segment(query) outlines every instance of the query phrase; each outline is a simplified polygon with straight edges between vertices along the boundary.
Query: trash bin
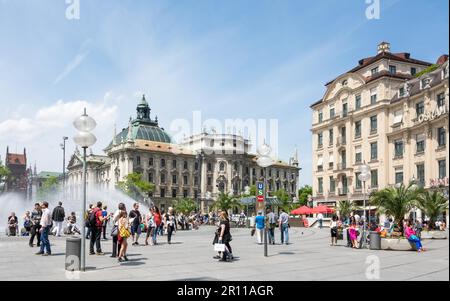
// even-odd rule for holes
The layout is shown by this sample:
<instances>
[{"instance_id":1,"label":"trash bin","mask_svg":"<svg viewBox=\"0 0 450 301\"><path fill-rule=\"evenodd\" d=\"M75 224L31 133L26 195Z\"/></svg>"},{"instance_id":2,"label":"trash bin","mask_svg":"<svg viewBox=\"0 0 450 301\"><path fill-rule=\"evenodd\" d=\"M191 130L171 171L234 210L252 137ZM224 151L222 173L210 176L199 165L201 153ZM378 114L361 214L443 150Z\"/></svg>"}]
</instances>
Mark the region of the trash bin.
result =
<instances>
[{"instance_id":1,"label":"trash bin","mask_svg":"<svg viewBox=\"0 0 450 301\"><path fill-rule=\"evenodd\" d=\"M371 250L380 250L381 248L381 238L380 233L379 233L375 231L371 231L369 237L370 241L370 245L369 246Z\"/></svg>"},{"instance_id":2,"label":"trash bin","mask_svg":"<svg viewBox=\"0 0 450 301\"><path fill-rule=\"evenodd\" d=\"M80 271L81 267L81 238L67 238L66 241L66 252L65 269L68 271Z\"/></svg>"}]
</instances>

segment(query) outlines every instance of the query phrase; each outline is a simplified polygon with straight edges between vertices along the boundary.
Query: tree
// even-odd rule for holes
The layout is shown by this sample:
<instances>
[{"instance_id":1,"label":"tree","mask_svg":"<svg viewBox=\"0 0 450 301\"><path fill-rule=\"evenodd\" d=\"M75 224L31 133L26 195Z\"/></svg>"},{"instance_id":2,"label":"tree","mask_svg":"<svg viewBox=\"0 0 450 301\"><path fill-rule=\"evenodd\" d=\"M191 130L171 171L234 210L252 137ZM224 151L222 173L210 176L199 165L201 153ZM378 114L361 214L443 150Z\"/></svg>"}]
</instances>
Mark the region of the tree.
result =
<instances>
[{"instance_id":1,"label":"tree","mask_svg":"<svg viewBox=\"0 0 450 301\"><path fill-rule=\"evenodd\" d=\"M448 201L440 191L434 190L436 191L421 191L416 201L416 206L425 213L425 215L429 217L430 225L433 229L435 226L435 222L438 216L446 209L448 205Z\"/></svg>"},{"instance_id":2,"label":"tree","mask_svg":"<svg viewBox=\"0 0 450 301\"><path fill-rule=\"evenodd\" d=\"M345 218L349 217L351 213L357 209L357 208L354 204L354 203L348 200L342 200L344 201L339 201L338 204L337 208L340 217L345 219Z\"/></svg>"},{"instance_id":3,"label":"tree","mask_svg":"<svg viewBox=\"0 0 450 301\"><path fill-rule=\"evenodd\" d=\"M402 185L394 187L389 187L374 193L370 196L370 203L375 206L379 207L379 211L385 215L390 216L394 218L394 222L400 229L403 233L403 221L406 214L408 214L417 200L420 193L420 191L413 186L412 182L408 186Z\"/></svg>"},{"instance_id":4,"label":"tree","mask_svg":"<svg viewBox=\"0 0 450 301\"><path fill-rule=\"evenodd\" d=\"M3 191L5 183L10 175L10 171L7 167L3 165L2 161L0 159L0 192Z\"/></svg>"},{"instance_id":5,"label":"tree","mask_svg":"<svg viewBox=\"0 0 450 301\"><path fill-rule=\"evenodd\" d=\"M124 181L120 181L117 183L117 187L126 193L126 194L135 199L139 198L139 196L148 196L148 194L154 190L154 184L151 183L142 179L142 173L131 173L124 177Z\"/></svg>"},{"instance_id":6,"label":"tree","mask_svg":"<svg viewBox=\"0 0 450 301\"><path fill-rule=\"evenodd\" d=\"M249 188L249 193L245 193L244 191L243 195L244 197L255 196L256 196L256 185L253 185L249 186L250 190Z\"/></svg>"},{"instance_id":7,"label":"tree","mask_svg":"<svg viewBox=\"0 0 450 301\"><path fill-rule=\"evenodd\" d=\"M228 211L237 208L235 209L240 209L242 208L242 204L240 203L239 199L233 196L231 196L222 192L221 192L218 197L216 201L214 203L212 207L215 209L219 210Z\"/></svg>"},{"instance_id":8,"label":"tree","mask_svg":"<svg viewBox=\"0 0 450 301\"><path fill-rule=\"evenodd\" d=\"M41 200L45 199L54 194L58 189L58 177L54 176L50 176L43 182L42 186L38 189L37 194L38 198Z\"/></svg>"},{"instance_id":9,"label":"tree","mask_svg":"<svg viewBox=\"0 0 450 301\"><path fill-rule=\"evenodd\" d=\"M283 189L279 189L281 190L277 190L274 194L275 197L276 195L278 202L278 207L283 209L285 212L289 212L293 209L294 205L298 205L293 203L291 198L287 191Z\"/></svg>"},{"instance_id":10,"label":"tree","mask_svg":"<svg viewBox=\"0 0 450 301\"><path fill-rule=\"evenodd\" d=\"M298 197L300 206L308 205L307 204L309 195L312 195L312 187L308 185L305 185L298 190Z\"/></svg>"},{"instance_id":11,"label":"tree","mask_svg":"<svg viewBox=\"0 0 450 301\"><path fill-rule=\"evenodd\" d=\"M179 212L184 214L185 215L189 215L189 214L197 209L197 206L195 201L191 199L187 198L183 198L175 201L173 206L176 212Z\"/></svg>"}]
</instances>

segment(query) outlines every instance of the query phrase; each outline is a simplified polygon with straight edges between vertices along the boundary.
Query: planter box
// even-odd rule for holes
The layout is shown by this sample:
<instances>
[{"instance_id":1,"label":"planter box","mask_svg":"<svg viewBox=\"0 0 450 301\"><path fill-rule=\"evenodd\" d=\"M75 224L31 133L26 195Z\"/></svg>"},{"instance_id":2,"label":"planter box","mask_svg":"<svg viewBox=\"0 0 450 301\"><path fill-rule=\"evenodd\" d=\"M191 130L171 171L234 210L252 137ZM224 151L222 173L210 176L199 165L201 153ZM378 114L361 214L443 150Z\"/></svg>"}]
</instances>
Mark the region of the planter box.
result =
<instances>
[{"instance_id":1,"label":"planter box","mask_svg":"<svg viewBox=\"0 0 450 301\"><path fill-rule=\"evenodd\" d=\"M403 238L398 239L394 238L382 238L381 241L381 249L384 250L405 251L417 251L415 244L411 243L407 239Z\"/></svg>"},{"instance_id":2,"label":"planter box","mask_svg":"<svg viewBox=\"0 0 450 301\"><path fill-rule=\"evenodd\" d=\"M447 239L447 235L446 231L422 231L421 234L421 239Z\"/></svg>"}]
</instances>

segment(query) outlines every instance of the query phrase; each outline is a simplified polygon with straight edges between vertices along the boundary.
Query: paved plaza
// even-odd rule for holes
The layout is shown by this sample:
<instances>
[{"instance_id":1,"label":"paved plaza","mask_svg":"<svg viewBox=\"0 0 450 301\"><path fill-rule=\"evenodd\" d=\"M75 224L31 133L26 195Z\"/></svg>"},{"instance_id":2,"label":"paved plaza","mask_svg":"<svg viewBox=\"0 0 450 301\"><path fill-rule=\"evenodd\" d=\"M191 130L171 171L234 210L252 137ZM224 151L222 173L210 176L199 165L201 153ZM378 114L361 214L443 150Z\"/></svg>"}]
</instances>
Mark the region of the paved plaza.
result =
<instances>
[{"instance_id":1,"label":"paved plaza","mask_svg":"<svg viewBox=\"0 0 450 301\"><path fill-rule=\"evenodd\" d=\"M379 258L380 267L380 280L449 280L449 240L425 240L424 244L428 251L424 253L392 251L357 250L346 248L343 241L339 241L340 246L329 247L329 229L317 229L291 228L291 245L281 245L269 246L269 258L263 257L263 246L256 244L255 237L250 237L250 229L232 229L233 240L232 245L236 260L230 263L220 262L213 259L214 253L212 243L214 227L204 226L198 230L190 231L178 231L171 246L165 243L166 237L159 237L160 246L129 246L129 262L120 264L114 259L109 257L111 250L111 240L101 242L105 256L87 255L86 264L88 271L81 274L80 280L259 280L278 281L293 280L297 281L312 280L342 280L363 281L368 280L366 273ZM45 257L33 255L38 249L29 247L25 237L6 237L2 235L0 239L0 280L70 280L65 271L65 238L51 238L53 256ZM276 236L279 243L279 230Z\"/></svg>"}]
</instances>

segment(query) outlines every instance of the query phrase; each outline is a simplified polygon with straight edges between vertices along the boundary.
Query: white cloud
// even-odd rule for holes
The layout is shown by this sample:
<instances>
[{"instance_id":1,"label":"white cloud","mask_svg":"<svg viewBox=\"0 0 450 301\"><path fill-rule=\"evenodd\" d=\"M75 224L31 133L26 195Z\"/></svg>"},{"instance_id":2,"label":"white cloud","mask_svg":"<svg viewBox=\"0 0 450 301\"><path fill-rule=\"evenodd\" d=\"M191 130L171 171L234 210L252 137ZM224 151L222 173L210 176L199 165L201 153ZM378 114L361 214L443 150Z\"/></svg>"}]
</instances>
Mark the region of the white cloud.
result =
<instances>
[{"instance_id":1,"label":"white cloud","mask_svg":"<svg viewBox=\"0 0 450 301\"><path fill-rule=\"evenodd\" d=\"M85 53L80 53L75 56L74 59L69 62L65 67L62 73L59 74L54 81L53 84L56 84L62 80L67 76L82 63L85 58L89 53L90 52L83 52Z\"/></svg>"}]
</instances>

